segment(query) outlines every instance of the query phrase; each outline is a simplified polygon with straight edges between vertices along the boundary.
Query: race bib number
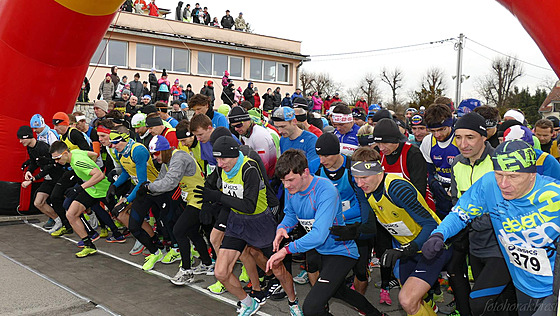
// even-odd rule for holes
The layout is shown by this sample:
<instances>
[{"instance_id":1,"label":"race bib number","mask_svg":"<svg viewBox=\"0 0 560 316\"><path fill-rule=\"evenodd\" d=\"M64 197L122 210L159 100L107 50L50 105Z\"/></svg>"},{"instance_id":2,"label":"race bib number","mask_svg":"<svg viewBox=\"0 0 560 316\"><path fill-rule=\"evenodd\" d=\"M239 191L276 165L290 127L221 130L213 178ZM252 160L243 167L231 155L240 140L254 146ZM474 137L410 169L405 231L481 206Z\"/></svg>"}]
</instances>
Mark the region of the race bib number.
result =
<instances>
[{"instance_id":1,"label":"race bib number","mask_svg":"<svg viewBox=\"0 0 560 316\"><path fill-rule=\"evenodd\" d=\"M396 236L413 236L412 232L410 230L403 221L398 221L400 222L386 223L380 223L391 235Z\"/></svg>"},{"instance_id":2,"label":"race bib number","mask_svg":"<svg viewBox=\"0 0 560 316\"><path fill-rule=\"evenodd\" d=\"M313 226L315 219L299 219L298 217L298 220L300 224L306 231L306 232L310 232Z\"/></svg>"},{"instance_id":3,"label":"race bib number","mask_svg":"<svg viewBox=\"0 0 560 316\"><path fill-rule=\"evenodd\" d=\"M184 191L181 191L181 197L184 202L187 202L188 192Z\"/></svg>"},{"instance_id":4,"label":"race bib number","mask_svg":"<svg viewBox=\"0 0 560 316\"><path fill-rule=\"evenodd\" d=\"M344 212L350 209L351 204L350 201L342 201L342 211Z\"/></svg>"},{"instance_id":5,"label":"race bib number","mask_svg":"<svg viewBox=\"0 0 560 316\"><path fill-rule=\"evenodd\" d=\"M243 198L243 191L244 193L243 185L239 184L234 184L223 182L222 185L222 192L225 194L238 198Z\"/></svg>"},{"instance_id":6,"label":"race bib number","mask_svg":"<svg viewBox=\"0 0 560 316\"><path fill-rule=\"evenodd\" d=\"M545 249L537 248L525 248L510 244L504 244L504 247L508 255L510 262L515 266L532 274L544 276L552 276L552 272L550 262Z\"/></svg>"}]
</instances>

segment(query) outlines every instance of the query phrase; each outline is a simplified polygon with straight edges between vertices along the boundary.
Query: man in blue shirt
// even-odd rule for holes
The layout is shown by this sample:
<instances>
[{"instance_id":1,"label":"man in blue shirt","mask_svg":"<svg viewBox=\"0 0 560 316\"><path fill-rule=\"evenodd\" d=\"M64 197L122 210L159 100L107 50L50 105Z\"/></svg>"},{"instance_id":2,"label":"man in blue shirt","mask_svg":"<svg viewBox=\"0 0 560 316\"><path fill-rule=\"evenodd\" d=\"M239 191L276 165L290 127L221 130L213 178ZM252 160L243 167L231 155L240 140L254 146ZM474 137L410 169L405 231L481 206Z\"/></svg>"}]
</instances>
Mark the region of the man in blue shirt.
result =
<instances>
[{"instance_id":1,"label":"man in blue shirt","mask_svg":"<svg viewBox=\"0 0 560 316\"><path fill-rule=\"evenodd\" d=\"M200 94L196 94L196 95L189 99L188 102L189 109L193 110L197 114L205 114L211 119L213 128L218 128L216 127L223 126L229 129L229 123L227 118L222 114L218 112L213 110L213 109L210 105L210 98L204 95Z\"/></svg>"},{"instance_id":2,"label":"man in blue shirt","mask_svg":"<svg viewBox=\"0 0 560 316\"><path fill-rule=\"evenodd\" d=\"M359 129L358 125L354 124L354 119L351 111L349 107L345 104L341 102L336 102L331 119L333 127L337 128L334 133L338 137L340 144L341 154L351 156L355 150L359 147L359 143L357 133Z\"/></svg>"},{"instance_id":3,"label":"man in blue shirt","mask_svg":"<svg viewBox=\"0 0 560 316\"><path fill-rule=\"evenodd\" d=\"M322 264L317 281L308 294L303 305L303 311L305 315L328 315L326 306L331 297L338 297L367 315L382 315L363 295L346 287L345 282L346 275L356 263L359 256L356 244L353 240L345 241L336 241L337 237L329 232L332 226L345 226L340 198L336 187L328 180L311 174L307 164L307 160L302 152L298 150L291 149L283 153L276 164L276 176L281 179L287 191L284 218L277 228L276 236L273 243L273 248L276 253L268 260L266 268L269 270L280 265L287 254L316 251ZM299 223L308 233L280 249L280 244L284 238L288 239L288 234Z\"/></svg>"},{"instance_id":4,"label":"man in blue shirt","mask_svg":"<svg viewBox=\"0 0 560 316\"><path fill-rule=\"evenodd\" d=\"M310 172L315 173L319 166L320 161L315 149L315 145L317 140L317 136L310 132L302 130L297 126L297 122L294 110L288 107L281 107L273 112L272 119L274 124L278 129L281 134L280 145L280 152L283 153L289 149L298 149L304 152L309 163Z\"/></svg>"}]
</instances>

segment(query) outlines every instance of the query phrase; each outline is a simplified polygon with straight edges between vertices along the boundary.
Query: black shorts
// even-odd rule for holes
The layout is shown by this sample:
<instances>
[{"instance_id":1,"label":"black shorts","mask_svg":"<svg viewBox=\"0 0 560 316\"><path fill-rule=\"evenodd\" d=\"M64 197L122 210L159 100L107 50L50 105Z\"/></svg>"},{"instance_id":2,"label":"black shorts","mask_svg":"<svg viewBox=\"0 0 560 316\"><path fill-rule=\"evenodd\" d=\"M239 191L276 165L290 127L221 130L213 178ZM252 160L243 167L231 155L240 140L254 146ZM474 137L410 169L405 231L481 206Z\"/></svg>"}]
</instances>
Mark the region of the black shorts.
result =
<instances>
[{"instance_id":1,"label":"black shorts","mask_svg":"<svg viewBox=\"0 0 560 316\"><path fill-rule=\"evenodd\" d=\"M97 204L104 199L100 198L95 198L91 197L84 189L74 200L82 204L87 209Z\"/></svg>"},{"instance_id":2,"label":"black shorts","mask_svg":"<svg viewBox=\"0 0 560 316\"><path fill-rule=\"evenodd\" d=\"M220 249L224 249L235 250L241 253L243 252L245 248L248 244L247 242L241 239L235 237L229 236L224 236ZM262 251L266 258L270 258L273 255L272 246L267 246L269 247L260 248L256 248Z\"/></svg>"},{"instance_id":3,"label":"black shorts","mask_svg":"<svg viewBox=\"0 0 560 316\"><path fill-rule=\"evenodd\" d=\"M56 184L56 181L50 180L44 180L40 185L37 190L37 193L44 193L48 195L50 195L52 192Z\"/></svg>"},{"instance_id":4,"label":"black shorts","mask_svg":"<svg viewBox=\"0 0 560 316\"><path fill-rule=\"evenodd\" d=\"M214 228L220 231L225 232L230 211L230 209L224 207L223 209L222 207L216 219L214 226Z\"/></svg>"},{"instance_id":5,"label":"black shorts","mask_svg":"<svg viewBox=\"0 0 560 316\"><path fill-rule=\"evenodd\" d=\"M438 279L439 274L449 261L452 253L452 248L440 252L433 259L427 260L421 253L411 257L400 259L399 268L399 277L401 284L404 284L409 277L415 277L423 280L431 285Z\"/></svg>"}]
</instances>

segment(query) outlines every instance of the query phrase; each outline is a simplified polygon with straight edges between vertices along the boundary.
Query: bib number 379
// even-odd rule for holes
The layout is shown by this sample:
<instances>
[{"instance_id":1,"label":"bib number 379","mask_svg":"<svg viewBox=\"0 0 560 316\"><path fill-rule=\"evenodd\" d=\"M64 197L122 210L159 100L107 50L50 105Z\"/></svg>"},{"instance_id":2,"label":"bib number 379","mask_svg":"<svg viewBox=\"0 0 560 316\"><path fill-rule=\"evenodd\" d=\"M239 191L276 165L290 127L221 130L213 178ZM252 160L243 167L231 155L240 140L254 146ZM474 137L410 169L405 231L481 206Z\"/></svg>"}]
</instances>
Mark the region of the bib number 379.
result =
<instances>
[{"instance_id":1,"label":"bib number 379","mask_svg":"<svg viewBox=\"0 0 560 316\"><path fill-rule=\"evenodd\" d=\"M532 274L544 276L552 276L552 272L550 262L548 258L547 253L545 249L535 248L525 248L510 244L506 244L505 248L508 254L510 262L517 267L526 271Z\"/></svg>"}]
</instances>

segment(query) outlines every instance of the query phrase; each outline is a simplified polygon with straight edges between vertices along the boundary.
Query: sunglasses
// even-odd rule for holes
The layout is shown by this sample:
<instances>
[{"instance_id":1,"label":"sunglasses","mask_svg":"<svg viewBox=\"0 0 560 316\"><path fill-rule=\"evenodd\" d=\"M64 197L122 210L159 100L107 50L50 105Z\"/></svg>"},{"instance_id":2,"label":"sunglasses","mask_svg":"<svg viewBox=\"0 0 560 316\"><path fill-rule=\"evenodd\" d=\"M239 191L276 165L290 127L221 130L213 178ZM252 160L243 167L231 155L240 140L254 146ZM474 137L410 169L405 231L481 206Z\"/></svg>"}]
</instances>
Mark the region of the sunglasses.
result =
<instances>
[{"instance_id":1,"label":"sunglasses","mask_svg":"<svg viewBox=\"0 0 560 316\"><path fill-rule=\"evenodd\" d=\"M60 154L60 155L53 157L52 158L55 162L60 160L63 156L63 153Z\"/></svg>"},{"instance_id":2,"label":"sunglasses","mask_svg":"<svg viewBox=\"0 0 560 316\"><path fill-rule=\"evenodd\" d=\"M110 143L114 145L119 144L117 143L121 142L121 139L117 139L113 140L110 140Z\"/></svg>"},{"instance_id":3,"label":"sunglasses","mask_svg":"<svg viewBox=\"0 0 560 316\"><path fill-rule=\"evenodd\" d=\"M230 125L234 128L239 128L243 127L243 123L238 123L240 124L232 125Z\"/></svg>"}]
</instances>

